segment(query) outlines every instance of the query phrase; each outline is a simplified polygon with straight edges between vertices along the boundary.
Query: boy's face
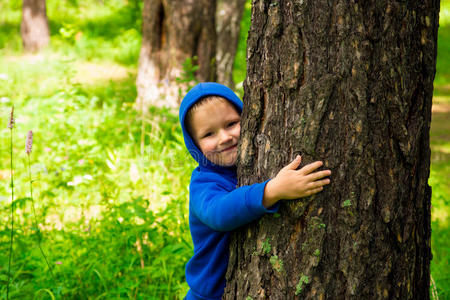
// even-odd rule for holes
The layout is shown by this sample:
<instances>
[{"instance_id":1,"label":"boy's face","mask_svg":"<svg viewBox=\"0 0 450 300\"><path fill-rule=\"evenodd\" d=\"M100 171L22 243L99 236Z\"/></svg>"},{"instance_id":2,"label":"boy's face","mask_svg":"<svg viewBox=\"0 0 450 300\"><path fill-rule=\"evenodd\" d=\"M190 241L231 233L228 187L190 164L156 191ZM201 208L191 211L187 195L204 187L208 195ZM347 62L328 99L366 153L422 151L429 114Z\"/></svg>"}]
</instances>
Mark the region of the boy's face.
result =
<instances>
[{"instance_id":1,"label":"boy's face","mask_svg":"<svg viewBox=\"0 0 450 300\"><path fill-rule=\"evenodd\" d=\"M193 113L191 121L191 126L193 133L193 138L204 155L213 163L222 166L234 166L237 156L237 146L240 135L240 116L231 103L224 99L218 99L216 100L208 101L198 107Z\"/></svg>"}]
</instances>

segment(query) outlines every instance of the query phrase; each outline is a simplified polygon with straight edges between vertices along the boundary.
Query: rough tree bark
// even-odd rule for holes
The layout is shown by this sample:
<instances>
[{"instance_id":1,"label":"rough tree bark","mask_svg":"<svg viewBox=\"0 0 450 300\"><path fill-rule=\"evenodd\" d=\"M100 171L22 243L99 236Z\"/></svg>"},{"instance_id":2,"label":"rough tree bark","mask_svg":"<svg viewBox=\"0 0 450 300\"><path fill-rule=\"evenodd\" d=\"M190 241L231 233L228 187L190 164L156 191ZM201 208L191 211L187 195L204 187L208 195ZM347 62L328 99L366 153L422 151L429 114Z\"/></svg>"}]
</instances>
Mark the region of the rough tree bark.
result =
<instances>
[{"instance_id":1,"label":"rough tree bark","mask_svg":"<svg viewBox=\"0 0 450 300\"><path fill-rule=\"evenodd\" d=\"M265 216L259 221L241 229L232 235L225 299L329 299L429 299L430 230L430 203L431 189L427 184L430 162L429 133L433 84L435 70L439 0L391 1L335 1L315 0L255 1L252 10L252 24L248 40L248 63L238 169L239 185L246 185L272 177L297 154L302 154L303 164L322 159L326 167L332 170L331 185L313 197L282 203L278 214Z\"/></svg>"},{"instance_id":2,"label":"rough tree bark","mask_svg":"<svg viewBox=\"0 0 450 300\"><path fill-rule=\"evenodd\" d=\"M199 81L215 81L215 49L216 45L215 18L215 11L216 5L215 1L203 0L174 0L170 1L158 0L145 0L143 11L143 34L139 62L137 80L137 108L146 112L149 105L175 107L179 105L178 87L174 83L176 78L182 76L183 64L188 58L197 57L196 63L199 67L195 74Z\"/></svg>"},{"instance_id":3,"label":"rough tree bark","mask_svg":"<svg viewBox=\"0 0 450 300\"><path fill-rule=\"evenodd\" d=\"M36 52L48 45L50 39L50 35L48 21L46 13L46 0L23 0L22 5L21 34L23 46L25 51L32 52Z\"/></svg>"},{"instance_id":4,"label":"rough tree bark","mask_svg":"<svg viewBox=\"0 0 450 300\"><path fill-rule=\"evenodd\" d=\"M217 73L217 82L221 83L233 89L235 84L232 77L232 73L240 32L240 25L246 0L218 0L217 4L216 17L217 46L216 49Z\"/></svg>"}]
</instances>

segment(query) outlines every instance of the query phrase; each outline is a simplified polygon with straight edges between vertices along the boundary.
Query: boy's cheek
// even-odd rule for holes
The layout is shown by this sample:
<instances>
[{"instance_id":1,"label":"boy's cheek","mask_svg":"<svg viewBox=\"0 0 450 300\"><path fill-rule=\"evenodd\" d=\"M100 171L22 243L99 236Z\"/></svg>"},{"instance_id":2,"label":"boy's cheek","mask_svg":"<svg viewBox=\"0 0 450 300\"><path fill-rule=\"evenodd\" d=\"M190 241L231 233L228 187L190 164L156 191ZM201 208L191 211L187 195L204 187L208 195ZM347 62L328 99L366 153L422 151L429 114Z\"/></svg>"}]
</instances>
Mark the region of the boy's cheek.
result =
<instances>
[{"instance_id":1,"label":"boy's cheek","mask_svg":"<svg viewBox=\"0 0 450 300\"><path fill-rule=\"evenodd\" d=\"M203 154L210 160L215 160L217 159L219 155L216 153L212 151L211 152L207 152Z\"/></svg>"},{"instance_id":2,"label":"boy's cheek","mask_svg":"<svg viewBox=\"0 0 450 300\"><path fill-rule=\"evenodd\" d=\"M238 127L237 125L236 133L235 134L238 140L239 140L240 136L240 127L241 129L240 124Z\"/></svg>"},{"instance_id":3,"label":"boy's cheek","mask_svg":"<svg viewBox=\"0 0 450 300\"><path fill-rule=\"evenodd\" d=\"M200 150L202 151L203 155L207 156L212 154L213 153L213 149L212 149L211 145L207 144L209 143L204 142L199 144Z\"/></svg>"}]
</instances>

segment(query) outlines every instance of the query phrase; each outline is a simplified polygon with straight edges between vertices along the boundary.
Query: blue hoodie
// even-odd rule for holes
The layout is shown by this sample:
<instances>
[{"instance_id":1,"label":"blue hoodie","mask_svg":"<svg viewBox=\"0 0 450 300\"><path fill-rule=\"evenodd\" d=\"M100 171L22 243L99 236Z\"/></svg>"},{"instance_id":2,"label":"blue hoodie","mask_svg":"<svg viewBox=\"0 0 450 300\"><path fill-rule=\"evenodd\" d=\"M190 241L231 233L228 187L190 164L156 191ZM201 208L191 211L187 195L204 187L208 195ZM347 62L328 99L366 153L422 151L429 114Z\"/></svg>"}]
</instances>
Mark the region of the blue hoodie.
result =
<instances>
[{"instance_id":1,"label":"blue hoodie","mask_svg":"<svg viewBox=\"0 0 450 300\"><path fill-rule=\"evenodd\" d=\"M236 167L223 167L210 162L195 144L188 132L184 123L186 115L190 107L204 97L214 95L222 97L231 102L241 114L243 105L241 101L232 90L225 86L217 83L200 83L188 92L182 101L179 112L179 117L182 128L185 144L192 157L200 164L193 170L190 185L189 218L190 230L194 245L194 254L186 266L186 280L190 288L185 299L221 299L225 288L225 274L227 269L229 254L229 232L257 219L269 212L276 212L279 205L267 210L262 204L264 189L267 181L237 188Z\"/></svg>"}]
</instances>

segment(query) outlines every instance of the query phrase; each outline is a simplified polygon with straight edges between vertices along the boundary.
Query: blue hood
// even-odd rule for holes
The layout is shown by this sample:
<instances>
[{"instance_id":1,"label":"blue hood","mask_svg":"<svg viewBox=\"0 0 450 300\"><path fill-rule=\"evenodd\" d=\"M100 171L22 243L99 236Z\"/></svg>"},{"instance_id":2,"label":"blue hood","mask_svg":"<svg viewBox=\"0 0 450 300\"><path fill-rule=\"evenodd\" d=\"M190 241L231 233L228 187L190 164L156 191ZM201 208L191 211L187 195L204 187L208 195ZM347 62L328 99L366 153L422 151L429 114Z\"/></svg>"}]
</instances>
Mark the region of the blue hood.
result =
<instances>
[{"instance_id":1,"label":"blue hood","mask_svg":"<svg viewBox=\"0 0 450 300\"><path fill-rule=\"evenodd\" d=\"M228 168L219 166L213 163L206 158L201 151L195 144L192 138L188 132L185 125L185 118L188 111L191 107L201 99L207 96L219 96L224 98L231 102L236 107L240 113L242 112L243 104L239 97L229 88L219 83L207 82L205 83L200 83L191 89L182 100L179 111L179 118L181 125L185 144L192 157L199 163L199 166L218 171L222 169L223 170L230 169Z\"/></svg>"}]
</instances>

